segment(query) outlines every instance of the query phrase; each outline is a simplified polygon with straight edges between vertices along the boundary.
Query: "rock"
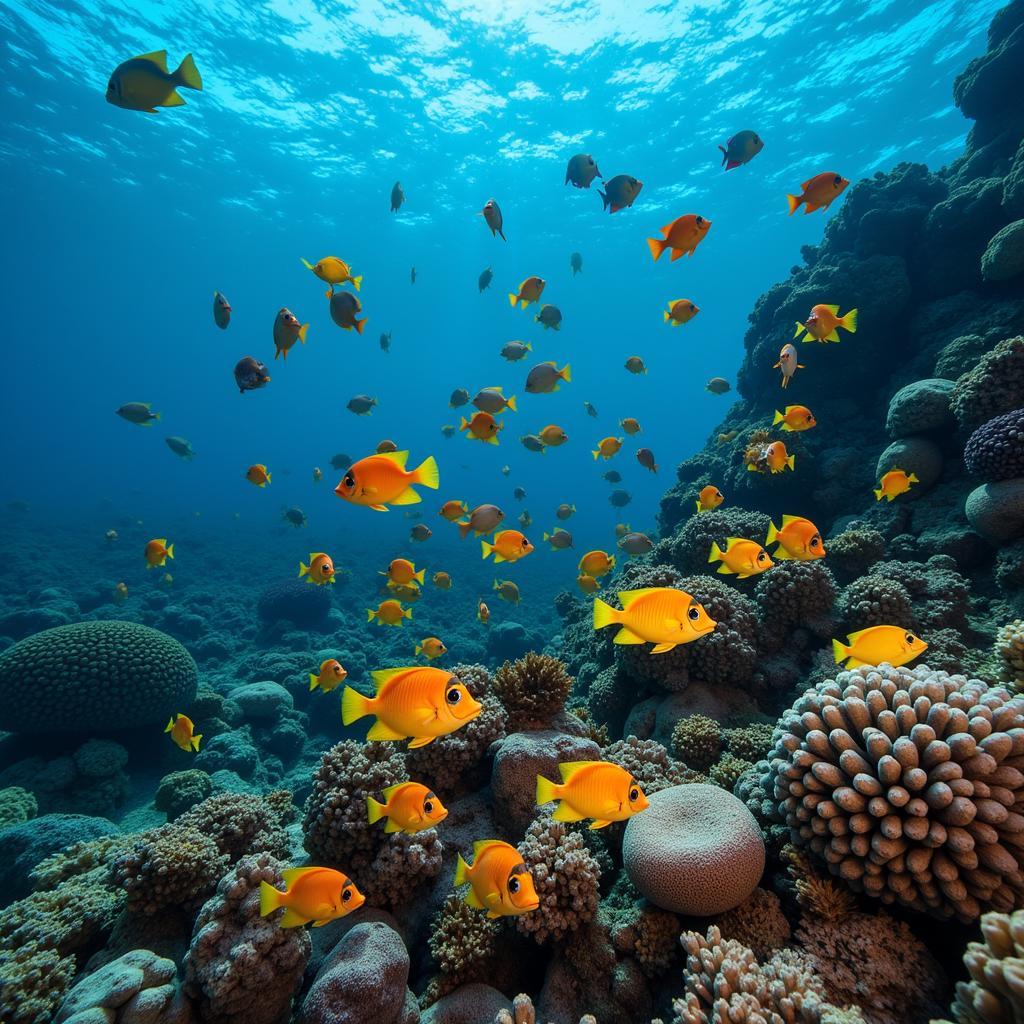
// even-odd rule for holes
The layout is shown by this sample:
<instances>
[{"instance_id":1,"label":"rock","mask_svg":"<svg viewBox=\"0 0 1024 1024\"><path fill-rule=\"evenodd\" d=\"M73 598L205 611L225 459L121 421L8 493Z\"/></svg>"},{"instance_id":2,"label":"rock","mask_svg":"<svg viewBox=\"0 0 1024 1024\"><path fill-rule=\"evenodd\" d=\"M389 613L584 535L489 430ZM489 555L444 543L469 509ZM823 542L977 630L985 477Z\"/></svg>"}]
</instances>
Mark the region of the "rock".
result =
<instances>
[{"instance_id":1,"label":"rock","mask_svg":"<svg viewBox=\"0 0 1024 1024\"><path fill-rule=\"evenodd\" d=\"M291 693L276 681L260 681L239 686L230 692L230 699L241 708L243 716L248 719L276 719L293 708L294 704Z\"/></svg>"},{"instance_id":2,"label":"rock","mask_svg":"<svg viewBox=\"0 0 1024 1024\"><path fill-rule=\"evenodd\" d=\"M765 862L765 852L761 829L744 803L730 793L714 785L688 784L669 788L651 795L649 808L628 820L623 837L622 858L627 874L640 893L657 906L676 913L702 917L722 913L739 905L751 894L761 878Z\"/></svg>"},{"instance_id":3,"label":"rock","mask_svg":"<svg viewBox=\"0 0 1024 1024\"><path fill-rule=\"evenodd\" d=\"M1012 166L1003 181L1003 207L1007 214L1014 217L1024 217L1024 139L1018 147Z\"/></svg>"},{"instance_id":4,"label":"rock","mask_svg":"<svg viewBox=\"0 0 1024 1024\"><path fill-rule=\"evenodd\" d=\"M984 280L992 282L1008 281L1024 272L1024 218L1005 226L993 236L981 258L981 270Z\"/></svg>"},{"instance_id":5,"label":"rock","mask_svg":"<svg viewBox=\"0 0 1024 1024\"><path fill-rule=\"evenodd\" d=\"M497 819L511 831L522 832L533 818L535 810L536 778L538 774L545 774L550 778L557 778L557 766L559 762L601 759L600 748L593 740L567 735L550 730L512 733L500 742L494 756L491 784L493 802Z\"/></svg>"},{"instance_id":6,"label":"rock","mask_svg":"<svg viewBox=\"0 0 1024 1024\"><path fill-rule=\"evenodd\" d=\"M916 475L919 482L913 485L907 493L897 498L897 501L914 499L936 484L942 475L944 460L939 446L932 441L921 437L911 437L895 441L886 448L878 459L875 479L879 481L886 472L897 468Z\"/></svg>"},{"instance_id":7,"label":"rock","mask_svg":"<svg viewBox=\"0 0 1024 1024\"><path fill-rule=\"evenodd\" d=\"M1024 91L1024 27L1021 23L1021 12L1019 3L1010 3L996 14L990 26L987 52L971 61L955 80L953 91L954 101L965 117L984 122L994 122L1001 128L1004 117L1015 121L1019 116L1019 100Z\"/></svg>"},{"instance_id":8,"label":"rock","mask_svg":"<svg viewBox=\"0 0 1024 1024\"><path fill-rule=\"evenodd\" d=\"M886 422L886 428L891 438L900 438L941 428L948 424L952 418L950 410L950 400L954 384L953 380L930 378L913 382L897 391L890 401Z\"/></svg>"},{"instance_id":9,"label":"rock","mask_svg":"<svg viewBox=\"0 0 1024 1024\"><path fill-rule=\"evenodd\" d=\"M461 986L448 995L441 998L424 1012L420 1018L421 1024L491 1024L501 1010L511 1011L512 1005L509 999L496 989L488 985L480 983L472 983Z\"/></svg>"},{"instance_id":10,"label":"rock","mask_svg":"<svg viewBox=\"0 0 1024 1024\"><path fill-rule=\"evenodd\" d=\"M525 627L515 621L507 621L496 624L490 628L487 639L487 650L489 655L499 661L508 660L515 660L521 657L531 649L530 639Z\"/></svg>"},{"instance_id":11,"label":"rock","mask_svg":"<svg viewBox=\"0 0 1024 1024\"><path fill-rule=\"evenodd\" d=\"M975 334L970 334L955 338L941 349L936 359L934 370L937 376L953 380L972 370L990 346L987 337Z\"/></svg>"},{"instance_id":12,"label":"rock","mask_svg":"<svg viewBox=\"0 0 1024 1024\"><path fill-rule=\"evenodd\" d=\"M387 925L379 922L357 924L347 932L324 962L303 1002L299 1018L300 1024L413 1024L419 1017L409 1017L407 1010L407 985L410 963L408 952L399 934Z\"/></svg>"},{"instance_id":13,"label":"rock","mask_svg":"<svg viewBox=\"0 0 1024 1024\"><path fill-rule=\"evenodd\" d=\"M971 492L966 499L965 514L972 527L988 540L994 543L1001 543L1014 540L1024 535L1024 479L1013 479L985 484Z\"/></svg>"}]
</instances>

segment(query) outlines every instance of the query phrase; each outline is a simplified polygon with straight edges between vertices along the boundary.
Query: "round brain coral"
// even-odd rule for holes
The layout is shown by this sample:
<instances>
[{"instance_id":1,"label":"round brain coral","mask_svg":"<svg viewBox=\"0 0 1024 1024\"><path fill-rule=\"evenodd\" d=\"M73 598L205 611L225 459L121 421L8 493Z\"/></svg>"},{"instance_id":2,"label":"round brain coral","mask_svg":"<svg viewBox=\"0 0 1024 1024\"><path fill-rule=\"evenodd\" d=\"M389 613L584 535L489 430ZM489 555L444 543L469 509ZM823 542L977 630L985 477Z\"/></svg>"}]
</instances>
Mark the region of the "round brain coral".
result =
<instances>
[{"instance_id":1,"label":"round brain coral","mask_svg":"<svg viewBox=\"0 0 1024 1024\"><path fill-rule=\"evenodd\" d=\"M95 621L62 626L32 635L0 653L0 729L18 733L83 732L165 724L172 713L179 711L196 696L197 670L194 660L180 643L160 631L134 623L119 621Z\"/></svg>"},{"instance_id":2,"label":"round brain coral","mask_svg":"<svg viewBox=\"0 0 1024 1024\"><path fill-rule=\"evenodd\" d=\"M1024 902L1024 816L1017 810L1024 798L1024 698L1012 698L1007 690L919 666L913 669L864 667L838 674L807 691L781 719L769 766L774 798L796 846L809 849L853 889L888 903L899 903L937 917L974 921L985 909L1011 910Z\"/></svg>"},{"instance_id":3,"label":"round brain coral","mask_svg":"<svg viewBox=\"0 0 1024 1024\"><path fill-rule=\"evenodd\" d=\"M725 912L741 904L757 886L765 866L765 851L761 831L747 807L738 799L718 786L696 783L663 790L650 796L650 807L628 820L623 837L623 863L630 880L647 899L665 910L696 916L708 916Z\"/></svg>"},{"instance_id":4,"label":"round brain coral","mask_svg":"<svg viewBox=\"0 0 1024 1024\"><path fill-rule=\"evenodd\" d=\"M981 477L987 481L1000 481L1024 476L1024 407L993 418L973 432L964 448L964 461L968 471Z\"/></svg>"}]
</instances>

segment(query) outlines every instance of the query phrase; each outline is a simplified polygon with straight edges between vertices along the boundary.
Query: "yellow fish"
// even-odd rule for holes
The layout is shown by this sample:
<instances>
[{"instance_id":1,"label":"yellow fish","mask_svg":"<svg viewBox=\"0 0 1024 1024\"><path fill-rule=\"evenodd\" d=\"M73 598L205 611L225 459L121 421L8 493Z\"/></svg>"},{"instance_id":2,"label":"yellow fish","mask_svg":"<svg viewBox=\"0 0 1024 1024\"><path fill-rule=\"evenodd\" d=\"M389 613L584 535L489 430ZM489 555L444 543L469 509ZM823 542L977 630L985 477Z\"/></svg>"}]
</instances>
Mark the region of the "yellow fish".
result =
<instances>
[{"instance_id":1,"label":"yellow fish","mask_svg":"<svg viewBox=\"0 0 1024 1024\"><path fill-rule=\"evenodd\" d=\"M743 538L729 537L725 551L721 550L717 542L713 542L708 562L712 563L718 561L722 563L716 571L721 574L737 574L740 580L758 574L772 567L774 563L760 544Z\"/></svg>"},{"instance_id":2,"label":"yellow fish","mask_svg":"<svg viewBox=\"0 0 1024 1024\"><path fill-rule=\"evenodd\" d=\"M185 101L176 90L183 87L201 91L204 86L191 54L186 55L174 73L168 73L166 50L161 50L138 56L120 64L111 75L106 91L106 100L113 105L126 109L155 113L158 106L171 107L185 105Z\"/></svg>"},{"instance_id":3,"label":"yellow fish","mask_svg":"<svg viewBox=\"0 0 1024 1024\"><path fill-rule=\"evenodd\" d=\"M693 302L687 299L679 299L668 302L668 311L663 312L663 322L671 322L671 326L675 327L685 324L691 320L701 310Z\"/></svg>"},{"instance_id":4,"label":"yellow fish","mask_svg":"<svg viewBox=\"0 0 1024 1024\"><path fill-rule=\"evenodd\" d=\"M876 501L880 501L884 496L890 503L898 496L909 491L911 486L920 482L914 473L907 474L904 470L892 469L881 477L879 488L874 490Z\"/></svg>"},{"instance_id":5,"label":"yellow fish","mask_svg":"<svg viewBox=\"0 0 1024 1024\"><path fill-rule=\"evenodd\" d=\"M345 916L362 906L366 899L346 875L333 869L321 867L287 868L281 872L287 887L284 893L263 880L260 886L260 914L265 917L282 907L286 909L279 922L282 928L300 927L311 921L316 928Z\"/></svg>"},{"instance_id":6,"label":"yellow fish","mask_svg":"<svg viewBox=\"0 0 1024 1024\"><path fill-rule=\"evenodd\" d=\"M152 539L145 545L144 554L148 569L165 566L167 558L174 559L174 545L168 543L166 538Z\"/></svg>"},{"instance_id":7,"label":"yellow fish","mask_svg":"<svg viewBox=\"0 0 1024 1024\"><path fill-rule=\"evenodd\" d=\"M508 293L509 303L514 308L518 302L522 310L530 304L538 301L547 283L541 278L534 275L525 279L520 285L516 294Z\"/></svg>"},{"instance_id":8,"label":"yellow fish","mask_svg":"<svg viewBox=\"0 0 1024 1024\"><path fill-rule=\"evenodd\" d=\"M592 594L596 592L600 589L600 583L598 579L582 572L577 578L577 585L584 594Z\"/></svg>"},{"instance_id":9,"label":"yellow fish","mask_svg":"<svg viewBox=\"0 0 1024 1024\"><path fill-rule=\"evenodd\" d=\"M476 909L486 909L488 919L494 919L504 916L518 916L534 910L540 905L533 879L518 850L509 844L498 840L474 842L474 863L470 866L459 854L454 881L457 887L469 882L470 888L464 902Z\"/></svg>"},{"instance_id":10,"label":"yellow fish","mask_svg":"<svg viewBox=\"0 0 1024 1024\"><path fill-rule=\"evenodd\" d=\"M624 821L647 808L649 803L642 789L629 772L616 764L599 761L561 762L558 767L563 783L557 785L541 775L537 775L536 804L540 805L553 801L559 801L559 806L551 817L559 821L576 821L593 818L590 830L602 828L616 821Z\"/></svg>"},{"instance_id":11,"label":"yellow fish","mask_svg":"<svg viewBox=\"0 0 1024 1024\"><path fill-rule=\"evenodd\" d=\"M855 668L862 665L876 666L885 662L895 667L903 666L927 650L928 644L912 633L899 626L891 625L877 625L849 634L845 645L833 638L833 651L836 664L846 661L845 668Z\"/></svg>"},{"instance_id":12,"label":"yellow fish","mask_svg":"<svg viewBox=\"0 0 1024 1024\"><path fill-rule=\"evenodd\" d=\"M858 309L851 309L844 316L839 317L839 305L819 304L812 307L808 319L803 323L797 322L794 338L804 332L803 342L814 341L826 343L841 341L837 329L841 327L853 334L857 328Z\"/></svg>"},{"instance_id":13,"label":"yellow fish","mask_svg":"<svg viewBox=\"0 0 1024 1024\"><path fill-rule=\"evenodd\" d=\"M789 454L784 443L780 441L774 441L764 449L764 463L772 474L784 472L787 468L793 472L795 465L795 455ZM748 471L756 471L756 467L748 464Z\"/></svg>"},{"instance_id":14,"label":"yellow fish","mask_svg":"<svg viewBox=\"0 0 1024 1024\"><path fill-rule=\"evenodd\" d=\"M716 486L712 485L706 485L699 493L696 503L696 510L698 513L713 510L721 505L725 501L724 496Z\"/></svg>"},{"instance_id":15,"label":"yellow fish","mask_svg":"<svg viewBox=\"0 0 1024 1024\"><path fill-rule=\"evenodd\" d=\"M387 576L390 583L399 585L419 583L421 586L424 582L425 570L416 570L414 563L406 559L399 558L392 560L387 570L379 573Z\"/></svg>"},{"instance_id":16,"label":"yellow fish","mask_svg":"<svg viewBox=\"0 0 1024 1024\"><path fill-rule=\"evenodd\" d=\"M433 584L438 588L444 590L450 590L452 585L452 580L449 573L442 571L438 571L433 575L432 580Z\"/></svg>"},{"instance_id":17,"label":"yellow fish","mask_svg":"<svg viewBox=\"0 0 1024 1024\"><path fill-rule=\"evenodd\" d=\"M335 584L336 571L332 559L325 553L309 553L310 564L306 565L300 560L298 578L307 578L307 582L317 585Z\"/></svg>"},{"instance_id":18,"label":"yellow fish","mask_svg":"<svg viewBox=\"0 0 1024 1024\"><path fill-rule=\"evenodd\" d=\"M247 480L251 483L259 487L263 488L271 483L272 476L268 471L266 465L262 464L254 464L248 468L245 475Z\"/></svg>"},{"instance_id":19,"label":"yellow fish","mask_svg":"<svg viewBox=\"0 0 1024 1024\"><path fill-rule=\"evenodd\" d=\"M388 511L387 505L406 505L421 502L421 497L412 487L416 484L435 489L439 487L439 475L436 461L431 455L413 471L405 471L408 451L375 454L360 460L350 466L342 480L335 489L335 493L341 498L353 504L366 506L376 511Z\"/></svg>"},{"instance_id":20,"label":"yellow fish","mask_svg":"<svg viewBox=\"0 0 1024 1024\"><path fill-rule=\"evenodd\" d=\"M423 653L430 661L443 655L447 652L447 648L439 638L430 636L423 639L420 643L415 645L414 652L415 656Z\"/></svg>"},{"instance_id":21,"label":"yellow fish","mask_svg":"<svg viewBox=\"0 0 1024 1024\"><path fill-rule=\"evenodd\" d=\"M172 741L181 749L187 752L199 750L202 735L194 732L194 723L185 714L177 714L172 716L164 730L165 733L170 733Z\"/></svg>"},{"instance_id":22,"label":"yellow fish","mask_svg":"<svg viewBox=\"0 0 1024 1024\"><path fill-rule=\"evenodd\" d=\"M766 544L778 543L778 547L774 553L775 560L790 560L809 561L824 557L826 553L820 532L813 522L803 517L783 515L782 528L777 530L770 521Z\"/></svg>"},{"instance_id":23,"label":"yellow fish","mask_svg":"<svg viewBox=\"0 0 1024 1024\"><path fill-rule=\"evenodd\" d=\"M593 550L584 554L579 563L578 568L581 573L597 578L605 575L614 568L616 559L614 555L609 555L602 550Z\"/></svg>"},{"instance_id":24,"label":"yellow fish","mask_svg":"<svg viewBox=\"0 0 1024 1024\"><path fill-rule=\"evenodd\" d=\"M489 444L498 445L497 433L505 426L502 422L495 419L494 415L479 410L468 420L462 416L459 431L467 431L467 437L472 440L479 440Z\"/></svg>"},{"instance_id":25,"label":"yellow fish","mask_svg":"<svg viewBox=\"0 0 1024 1024\"><path fill-rule=\"evenodd\" d=\"M353 276L350 267L345 261L333 256L328 256L311 265L306 259L300 258L303 265L330 286L325 294L329 299L334 293L334 286L350 282L358 292L361 288L362 276Z\"/></svg>"},{"instance_id":26,"label":"yellow fish","mask_svg":"<svg viewBox=\"0 0 1024 1024\"><path fill-rule=\"evenodd\" d=\"M423 784L411 781L391 786L381 791L386 801L382 803L371 797L367 797L368 820L371 825L384 818L388 819L384 831L388 833L401 832L411 835L436 826L447 817L448 811L436 795Z\"/></svg>"},{"instance_id":27,"label":"yellow fish","mask_svg":"<svg viewBox=\"0 0 1024 1024\"><path fill-rule=\"evenodd\" d=\"M477 617L479 621L485 625L489 624L490 614L489 608L482 599L478 599L478 606Z\"/></svg>"},{"instance_id":28,"label":"yellow fish","mask_svg":"<svg viewBox=\"0 0 1024 1024\"><path fill-rule=\"evenodd\" d=\"M318 674L310 673L309 677L310 681L309 690L312 691L318 689L325 693L330 693L340 685L346 678L348 673L336 659L327 659L322 662Z\"/></svg>"},{"instance_id":29,"label":"yellow fish","mask_svg":"<svg viewBox=\"0 0 1024 1024\"><path fill-rule=\"evenodd\" d=\"M773 422L773 426L781 424L780 429L785 432L801 432L816 427L816 420L810 409L801 405L785 406L784 412L775 411Z\"/></svg>"},{"instance_id":30,"label":"yellow fish","mask_svg":"<svg viewBox=\"0 0 1024 1024\"><path fill-rule=\"evenodd\" d=\"M460 519L464 514L468 514L469 510L467 503L462 500L449 500L440 508L439 515L449 521L454 522Z\"/></svg>"},{"instance_id":31,"label":"yellow fish","mask_svg":"<svg viewBox=\"0 0 1024 1024\"><path fill-rule=\"evenodd\" d=\"M623 442L622 438L618 438L609 436L599 441L597 450L592 450L592 455L595 460L600 457L606 460L610 459L621 450Z\"/></svg>"},{"instance_id":32,"label":"yellow fish","mask_svg":"<svg viewBox=\"0 0 1024 1024\"><path fill-rule=\"evenodd\" d=\"M369 714L378 718L367 734L367 741L400 740L411 738L410 749L430 744L435 738L455 732L480 714L482 707L472 696L461 681L449 672L428 665L374 671L372 675L376 695L370 698L348 686L343 693L342 708L343 724L348 725Z\"/></svg>"},{"instance_id":33,"label":"yellow fish","mask_svg":"<svg viewBox=\"0 0 1024 1024\"><path fill-rule=\"evenodd\" d=\"M482 558L486 559L493 554L495 563L504 562L515 562L533 551L534 547L520 531L514 530L504 530L495 533L493 544L481 539Z\"/></svg>"},{"instance_id":34,"label":"yellow fish","mask_svg":"<svg viewBox=\"0 0 1024 1024\"><path fill-rule=\"evenodd\" d=\"M651 654L667 653L679 645L691 642L713 631L717 624L707 613L701 604L686 592L671 587L653 587L618 593L623 610L619 611L598 598L594 600L593 619L594 630L613 624L622 625L613 642L617 644L631 644L654 643Z\"/></svg>"},{"instance_id":35,"label":"yellow fish","mask_svg":"<svg viewBox=\"0 0 1024 1024\"><path fill-rule=\"evenodd\" d=\"M377 609L367 609L367 623L375 619L379 625L401 626L404 624L403 619L412 619L412 609L403 609L401 604L398 600L388 599L381 602Z\"/></svg>"}]
</instances>

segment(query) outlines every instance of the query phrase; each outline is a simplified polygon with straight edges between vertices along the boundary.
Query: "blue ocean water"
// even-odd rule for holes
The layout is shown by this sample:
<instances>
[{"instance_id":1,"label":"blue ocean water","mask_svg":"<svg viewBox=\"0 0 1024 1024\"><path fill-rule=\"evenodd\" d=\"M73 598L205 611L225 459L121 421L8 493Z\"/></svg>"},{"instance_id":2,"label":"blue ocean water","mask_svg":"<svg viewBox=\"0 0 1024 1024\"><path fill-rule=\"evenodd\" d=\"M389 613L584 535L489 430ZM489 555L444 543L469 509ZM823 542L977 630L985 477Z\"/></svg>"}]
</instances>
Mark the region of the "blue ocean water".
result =
<instances>
[{"instance_id":1,"label":"blue ocean water","mask_svg":"<svg viewBox=\"0 0 1024 1024\"><path fill-rule=\"evenodd\" d=\"M952 77L978 52L997 1L574 3L264 3L58 3L6 0L0 10L3 47L0 199L6 243L0 256L9 318L0 418L8 445L0 487L6 500L28 503L32 527L52 525L68 545L92 545L110 578L150 587L138 549L152 535L176 541L175 582L252 586L291 575L309 551L329 550L369 601L379 569L398 554L453 574L462 602L447 615L470 617L495 576L517 579L528 611L543 622L555 592L574 585L576 558L542 544L557 504L571 501L576 552L613 547L616 522L653 532L657 504L677 463L705 442L732 400L703 390L709 376L733 378L752 301L820 239L827 217L786 217L784 194L818 171L835 170L854 181L909 159L938 167L960 151L968 125L949 100ZM384 437L441 465L441 489L418 506L434 537L413 546L402 509L382 516L338 501L331 455L367 456ZM148 115L107 105L103 94L112 68L133 55L166 48L171 68L191 51L204 79L203 92L183 91L188 105ZM509 571L497 572L435 512L450 497L502 505L509 524L526 507L537 552ZM452 389L496 385L518 397L496 447L442 436ZM322 284L302 263L339 255L361 274L366 333L344 332L331 322ZM576 152L592 152L605 176L635 174L645 185L633 208L608 215L596 192L563 185L566 161ZM693 259L653 264L644 239L688 211L710 218L713 228ZM535 273L565 317L558 333L507 302L507 293ZM758 130L766 146L751 164L725 173L717 146L743 127ZM272 323L283 305L311 324L307 342L273 363ZM524 394L528 366L547 359L572 365L572 382L553 395ZM644 430L611 463L595 462L590 452L626 415L639 418ZM239 395L231 369L246 354L271 364L273 380L263 391ZM562 425L571 441L542 456L525 451L517 439L550 423ZM129 425L113 411L129 400L150 402L163 416L151 430ZM682 296L702 307L694 322L672 330L661 321L666 302ZM478 212L491 196L502 206L507 242L491 236ZM607 468L619 469L632 502L621 511L608 504ZM226 332L214 326L210 303L219 288L235 310ZM512 338L532 343L531 358L513 366L498 355ZM379 398L372 417L355 417L344 405L358 392ZM247 465L267 464L274 483L262 491L242 479ZM182 462L163 443L167 434L188 437L198 455ZM293 504L308 514L309 528L295 532L279 518ZM98 571L74 555L60 569L63 579ZM635 463L637 442L655 451L658 476ZM642 356L649 374L631 376L622 365L630 355ZM398 215L387 208L396 179L407 197ZM109 527L123 534L120 549L102 545ZM11 521L4 543L17 547L20 519ZM493 285L479 294L477 276L492 267ZM569 272L573 251L583 254L582 274ZM493 599L496 617L514 614Z\"/></svg>"}]
</instances>

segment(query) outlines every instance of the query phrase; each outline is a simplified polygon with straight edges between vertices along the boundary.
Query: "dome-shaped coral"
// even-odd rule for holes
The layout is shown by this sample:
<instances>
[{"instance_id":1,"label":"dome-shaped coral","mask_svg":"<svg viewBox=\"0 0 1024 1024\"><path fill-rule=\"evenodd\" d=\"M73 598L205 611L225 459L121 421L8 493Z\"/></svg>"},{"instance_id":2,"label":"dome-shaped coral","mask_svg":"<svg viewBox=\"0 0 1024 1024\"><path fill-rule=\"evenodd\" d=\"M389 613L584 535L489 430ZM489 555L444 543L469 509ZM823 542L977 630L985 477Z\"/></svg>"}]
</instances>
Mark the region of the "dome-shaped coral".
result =
<instances>
[{"instance_id":1,"label":"dome-shaped coral","mask_svg":"<svg viewBox=\"0 0 1024 1024\"><path fill-rule=\"evenodd\" d=\"M283 619L301 628L314 628L323 624L331 608L331 598L328 587L309 586L305 580L289 579L268 585L262 593L257 604L257 613L261 621L271 625Z\"/></svg>"},{"instance_id":2,"label":"dome-shaped coral","mask_svg":"<svg viewBox=\"0 0 1024 1024\"><path fill-rule=\"evenodd\" d=\"M507 661L494 672L493 691L508 712L510 729L514 731L550 728L553 717L563 710L574 681L562 662L549 655L532 652L513 662Z\"/></svg>"},{"instance_id":3,"label":"dome-shaped coral","mask_svg":"<svg viewBox=\"0 0 1024 1024\"><path fill-rule=\"evenodd\" d=\"M804 562L787 559L778 563L759 578L754 590L754 597L760 609L761 619L764 625L763 636L781 646L790 627L802 626L826 633L831 625L830 614L835 602L837 590L835 580L828 568L819 561Z\"/></svg>"},{"instance_id":4,"label":"dome-shaped coral","mask_svg":"<svg viewBox=\"0 0 1024 1024\"><path fill-rule=\"evenodd\" d=\"M1013 909L1024 894L1024 818L1015 809L1024 792L1024 699L1011 697L1005 690L920 667L914 669L866 666L840 674L807 691L781 719L771 763L775 799L797 847L807 847L852 888L888 903L896 902L943 918L953 916L971 922L986 908Z\"/></svg>"},{"instance_id":5,"label":"dome-shaped coral","mask_svg":"<svg viewBox=\"0 0 1024 1024\"><path fill-rule=\"evenodd\" d=\"M125 621L91 621L62 626L29 636L0 653L0 729L18 733L85 732L160 725L194 698L197 686L197 668L192 658L179 642L155 629Z\"/></svg>"},{"instance_id":6,"label":"dome-shaped coral","mask_svg":"<svg viewBox=\"0 0 1024 1024\"><path fill-rule=\"evenodd\" d=\"M974 431L964 448L964 462L968 471L988 481L996 481L1024 477L1024 407L991 419Z\"/></svg>"},{"instance_id":7,"label":"dome-shaped coral","mask_svg":"<svg viewBox=\"0 0 1024 1024\"><path fill-rule=\"evenodd\" d=\"M956 381L950 406L963 428L975 427L995 417L1024 405L1024 337L1019 336L1001 341L978 361L976 366Z\"/></svg>"}]
</instances>

